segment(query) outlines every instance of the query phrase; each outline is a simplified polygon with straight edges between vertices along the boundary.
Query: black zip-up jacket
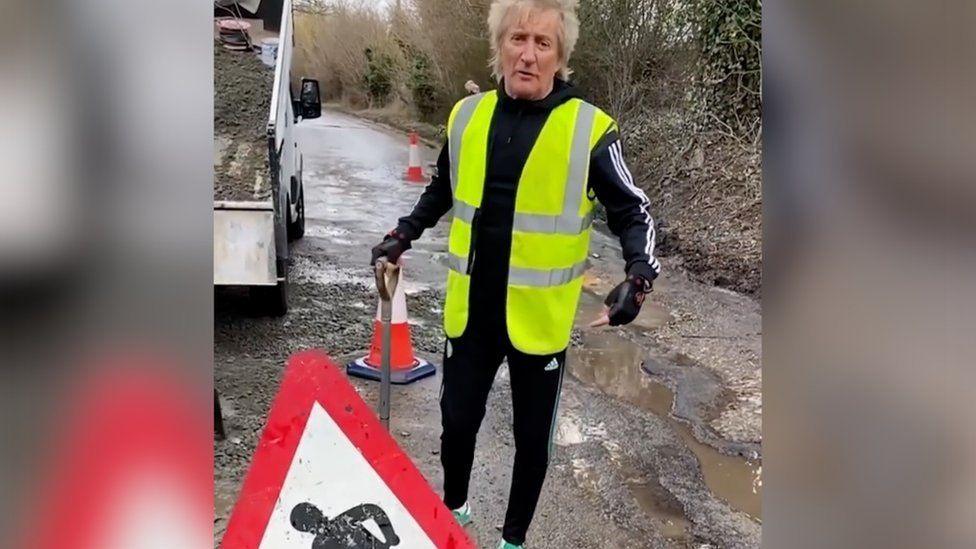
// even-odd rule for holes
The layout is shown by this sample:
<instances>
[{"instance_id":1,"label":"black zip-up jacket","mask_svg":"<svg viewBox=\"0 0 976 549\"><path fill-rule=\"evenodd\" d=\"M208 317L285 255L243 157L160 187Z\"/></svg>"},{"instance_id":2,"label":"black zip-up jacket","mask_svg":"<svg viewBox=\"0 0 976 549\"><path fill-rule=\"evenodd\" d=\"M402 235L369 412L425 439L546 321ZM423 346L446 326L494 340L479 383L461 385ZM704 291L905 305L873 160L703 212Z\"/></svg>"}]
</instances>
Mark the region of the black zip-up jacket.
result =
<instances>
[{"instance_id":1,"label":"black zip-up jacket","mask_svg":"<svg viewBox=\"0 0 976 549\"><path fill-rule=\"evenodd\" d=\"M483 327L505 327L504 309L517 185L526 160L551 110L570 99L579 96L577 88L557 78L553 90L545 99L534 101L513 99L505 93L503 84L498 87L499 100L490 125L487 167L482 202L472 236L473 259L469 318L484 322ZM620 240L627 273L653 280L660 272L660 264L654 257L655 234L647 196L636 186L624 161L618 132L614 128L600 139L591 156L588 191L606 208L608 227ZM410 215L400 218L397 231L402 238L413 241L426 229L434 226L452 207L453 199L450 181L450 158L446 142L437 160L437 172L419 199Z\"/></svg>"}]
</instances>

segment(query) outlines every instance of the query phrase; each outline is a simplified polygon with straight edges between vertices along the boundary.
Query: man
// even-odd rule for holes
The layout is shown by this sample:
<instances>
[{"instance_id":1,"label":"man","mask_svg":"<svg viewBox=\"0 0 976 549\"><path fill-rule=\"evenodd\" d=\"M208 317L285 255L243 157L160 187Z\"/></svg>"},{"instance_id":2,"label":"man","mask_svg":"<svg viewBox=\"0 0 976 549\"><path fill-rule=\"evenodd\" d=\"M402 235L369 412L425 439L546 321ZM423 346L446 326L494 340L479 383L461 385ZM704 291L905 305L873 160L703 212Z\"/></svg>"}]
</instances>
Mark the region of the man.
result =
<instances>
[{"instance_id":1,"label":"man","mask_svg":"<svg viewBox=\"0 0 976 549\"><path fill-rule=\"evenodd\" d=\"M443 428L441 458L444 469L444 501L463 525L471 520L468 490L477 434L496 371L507 358L511 382L516 452L510 496L500 548L521 548L539 497L548 465L567 348L582 285L595 197L606 209L609 227L621 240L627 278L608 295L604 317L593 324L621 325L633 321L661 266L653 257L654 231L646 196L637 188L623 160L617 125L607 114L580 99L575 88L568 84L568 62L579 32L574 0L495 0L488 16L494 74L499 83L497 90L464 98L454 108L448 123L448 140L438 159L438 175L433 178L410 215L400 219L397 228L373 249L372 262L384 257L395 262L417 237L453 208L449 241L447 293L444 307L445 347L441 407Z\"/></svg>"}]
</instances>

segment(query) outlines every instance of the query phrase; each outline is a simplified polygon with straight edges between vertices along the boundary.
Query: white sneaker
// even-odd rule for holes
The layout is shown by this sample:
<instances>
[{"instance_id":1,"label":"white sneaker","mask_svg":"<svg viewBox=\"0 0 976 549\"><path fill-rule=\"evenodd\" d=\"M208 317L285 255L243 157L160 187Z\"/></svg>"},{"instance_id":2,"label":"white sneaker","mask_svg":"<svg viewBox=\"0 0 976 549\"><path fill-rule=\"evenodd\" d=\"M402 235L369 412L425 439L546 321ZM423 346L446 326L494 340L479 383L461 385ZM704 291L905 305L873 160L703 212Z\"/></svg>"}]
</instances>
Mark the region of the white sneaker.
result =
<instances>
[{"instance_id":1,"label":"white sneaker","mask_svg":"<svg viewBox=\"0 0 976 549\"><path fill-rule=\"evenodd\" d=\"M452 513L457 522L463 527L470 523L472 520L471 513L471 509L469 503L465 501L464 505L457 509L451 510Z\"/></svg>"}]
</instances>

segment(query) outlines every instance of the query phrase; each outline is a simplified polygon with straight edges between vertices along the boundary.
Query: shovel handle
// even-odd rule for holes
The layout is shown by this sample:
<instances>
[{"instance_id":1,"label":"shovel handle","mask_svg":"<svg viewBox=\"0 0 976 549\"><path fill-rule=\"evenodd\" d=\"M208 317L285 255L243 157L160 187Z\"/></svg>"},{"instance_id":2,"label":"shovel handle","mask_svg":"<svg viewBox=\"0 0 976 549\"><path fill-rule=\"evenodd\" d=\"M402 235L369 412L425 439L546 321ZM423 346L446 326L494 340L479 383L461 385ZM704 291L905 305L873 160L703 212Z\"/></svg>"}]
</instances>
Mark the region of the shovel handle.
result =
<instances>
[{"instance_id":1,"label":"shovel handle","mask_svg":"<svg viewBox=\"0 0 976 549\"><path fill-rule=\"evenodd\" d=\"M391 333L392 299L397 287L400 269L399 265L390 262L385 258L380 258L375 265L375 272L377 289L381 299L381 322L382 326L381 371L379 402L379 419L384 428L389 432L391 402Z\"/></svg>"},{"instance_id":2,"label":"shovel handle","mask_svg":"<svg viewBox=\"0 0 976 549\"><path fill-rule=\"evenodd\" d=\"M391 301L396 289L398 283L400 268L398 264L389 262L385 257L381 257L375 264L375 276L377 289L382 301Z\"/></svg>"}]
</instances>

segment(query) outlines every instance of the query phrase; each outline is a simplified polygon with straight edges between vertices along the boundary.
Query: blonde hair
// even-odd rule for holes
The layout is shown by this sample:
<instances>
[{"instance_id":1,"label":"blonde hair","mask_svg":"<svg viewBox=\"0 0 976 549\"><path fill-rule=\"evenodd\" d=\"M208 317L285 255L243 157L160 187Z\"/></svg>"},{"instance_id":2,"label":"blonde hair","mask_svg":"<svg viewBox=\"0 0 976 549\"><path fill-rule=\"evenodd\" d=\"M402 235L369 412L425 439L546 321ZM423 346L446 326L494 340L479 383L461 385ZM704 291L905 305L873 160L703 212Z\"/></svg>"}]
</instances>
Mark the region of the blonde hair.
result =
<instances>
[{"instance_id":1,"label":"blonde hair","mask_svg":"<svg viewBox=\"0 0 976 549\"><path fill-rule=\"evenodd\" d=\"M500 82L502 75L500 53L502 41L508 29L514 22L523 20L533 10L557 10L560 16L561 25L557 35L558 50L561 66L558 76L567 81L572 72L568 65L579 35L579 23L576 13L578 0L493 0L488 15L489 40L492 54L489 63L494 78ZM518 15L518 19L510 16L514 13Z\"/></svg>"}]
</instances>

